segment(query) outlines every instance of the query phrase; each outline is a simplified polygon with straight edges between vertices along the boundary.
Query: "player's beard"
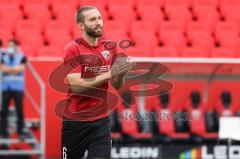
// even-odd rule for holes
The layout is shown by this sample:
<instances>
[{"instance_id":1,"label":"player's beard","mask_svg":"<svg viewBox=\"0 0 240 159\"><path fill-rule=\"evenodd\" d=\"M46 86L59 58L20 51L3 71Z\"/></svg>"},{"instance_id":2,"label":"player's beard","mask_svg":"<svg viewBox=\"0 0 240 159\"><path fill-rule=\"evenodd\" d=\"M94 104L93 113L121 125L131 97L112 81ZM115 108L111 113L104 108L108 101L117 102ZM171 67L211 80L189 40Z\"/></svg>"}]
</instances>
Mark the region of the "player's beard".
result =
<instances>
[{"instance_id":1,"label":"player's beard","mask_svg":"<svg viewBox=\"0 0 240 159\"><path fill-rule=\"evenodd\" d=\"M102 29L102 27L101 26L96 27L93 29L92 29L85 24L84 23L85 28L85 32L90 36L96 38L103 36L102 35L102 30L100 31L98 32L94 30L97 29L99 27Z\"/></svg>"}]
</instances>

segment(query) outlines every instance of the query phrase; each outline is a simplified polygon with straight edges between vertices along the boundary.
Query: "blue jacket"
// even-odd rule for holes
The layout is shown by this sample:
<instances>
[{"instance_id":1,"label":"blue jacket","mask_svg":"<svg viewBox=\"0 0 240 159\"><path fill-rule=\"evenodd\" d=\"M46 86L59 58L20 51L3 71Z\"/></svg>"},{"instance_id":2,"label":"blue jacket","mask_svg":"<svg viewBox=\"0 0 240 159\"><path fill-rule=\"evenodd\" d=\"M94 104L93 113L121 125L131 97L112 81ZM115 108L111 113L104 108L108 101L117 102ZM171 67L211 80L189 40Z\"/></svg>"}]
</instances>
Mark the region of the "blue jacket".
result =
<instances>
[{"instance_id":1,"label":"blue jacket","mask_svg":"<svg viewBox=\"0 0 240 159\"><path fill-rule=\"evenodd\" d=\"M9 90L14 91L24 91L25 83L24 85L25 77L24 72L20 72L22 73L14 74L15 75L11 74L3 73L2 78L2 90L5 91ZM2 55L2 62L9 67L14 67L20 65L22 60L24 57L25 56L21 53L18 53L13 56L13 58L12 60L9 54Z\"/></svg>"}]
</instances>

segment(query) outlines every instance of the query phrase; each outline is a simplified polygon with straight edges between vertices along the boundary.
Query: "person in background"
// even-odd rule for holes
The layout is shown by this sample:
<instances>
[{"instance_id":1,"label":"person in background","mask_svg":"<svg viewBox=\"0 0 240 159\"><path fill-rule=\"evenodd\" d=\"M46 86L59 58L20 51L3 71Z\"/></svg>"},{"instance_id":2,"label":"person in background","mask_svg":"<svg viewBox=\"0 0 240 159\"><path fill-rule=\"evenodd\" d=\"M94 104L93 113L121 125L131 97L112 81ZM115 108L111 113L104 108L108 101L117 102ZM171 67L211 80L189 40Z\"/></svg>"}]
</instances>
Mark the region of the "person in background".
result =
<instances>
[{"instance_id":1,"label":"person in background","mask_svg":"<svg viewBox=\"0 0 240 159\"><path fill-rule=\"evenodd\" d=\"M19 135L20 139L24 139L25 137L23 130L24 126L24 122L23 105L24 90L25 86L24 85L25 77L24 72L26 67L27 61L27 59L25 55L19 51L19 44L17 40L13 39L11 39L8 43L8 48L5 53L3 53L1 60L0 70L1 70L3 74L2 77L3 78L2 83L2 106L1 125L0 123L3 138L7 138L9 137L8 128L8 121L7 119L9 110L10 100L13 99L14 101L18 119L17 122L17 131Z\"/></svg>"}]
</instances>

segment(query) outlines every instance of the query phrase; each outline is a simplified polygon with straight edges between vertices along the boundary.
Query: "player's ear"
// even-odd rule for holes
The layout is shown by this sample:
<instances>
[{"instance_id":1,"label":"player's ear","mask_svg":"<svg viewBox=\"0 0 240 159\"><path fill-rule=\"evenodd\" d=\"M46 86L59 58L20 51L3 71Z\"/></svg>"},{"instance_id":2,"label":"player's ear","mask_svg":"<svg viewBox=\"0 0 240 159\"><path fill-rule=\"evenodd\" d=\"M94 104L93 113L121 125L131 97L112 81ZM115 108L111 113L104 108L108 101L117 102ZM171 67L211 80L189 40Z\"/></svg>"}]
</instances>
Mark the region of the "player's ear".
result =
<instances>
[{"instance_id":1,"label":"player's ear","mask_svg":"<svg viewBox=\"0 0 240 159\"><path fill-rule=\"evenodd\" d=\"M77 24L80 29L84 30L85 28L85 27L82 22L78 22Z\"/></svg>"}]
</instances>

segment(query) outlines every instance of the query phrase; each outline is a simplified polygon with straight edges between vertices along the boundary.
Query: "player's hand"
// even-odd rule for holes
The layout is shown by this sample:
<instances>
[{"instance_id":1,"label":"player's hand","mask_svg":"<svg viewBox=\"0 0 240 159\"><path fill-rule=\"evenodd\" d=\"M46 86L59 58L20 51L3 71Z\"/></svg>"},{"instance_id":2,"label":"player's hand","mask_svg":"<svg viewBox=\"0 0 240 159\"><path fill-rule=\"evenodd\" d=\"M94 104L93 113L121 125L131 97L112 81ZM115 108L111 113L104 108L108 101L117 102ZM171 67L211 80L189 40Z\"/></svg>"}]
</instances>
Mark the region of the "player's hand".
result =
<instances>
[{"instance_id":1,"label":"player's hand","mask_svg":"<svg viewBox=\"0 0 240 159\"><path fill-rule=\"evenodd\" d=\"M114 77L120 75L124 75L128 72L135 68L135 64L133 62L129 62L126 57L120 57L122 58L118 58L114 64L112 65L111 70L111 76Z\"/></svg>"}]
</instances>

